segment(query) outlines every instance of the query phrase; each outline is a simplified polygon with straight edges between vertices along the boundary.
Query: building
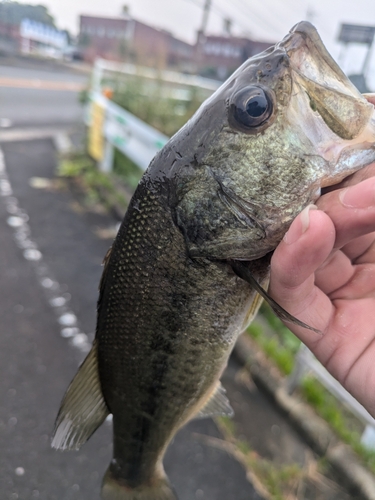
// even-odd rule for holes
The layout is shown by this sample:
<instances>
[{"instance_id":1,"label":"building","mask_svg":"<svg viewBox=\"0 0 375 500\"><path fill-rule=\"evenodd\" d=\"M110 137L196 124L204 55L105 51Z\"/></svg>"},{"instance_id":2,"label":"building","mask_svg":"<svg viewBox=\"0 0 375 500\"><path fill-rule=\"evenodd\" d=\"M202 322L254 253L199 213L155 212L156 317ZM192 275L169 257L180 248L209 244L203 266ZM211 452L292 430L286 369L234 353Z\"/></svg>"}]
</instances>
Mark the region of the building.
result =
<instances>
[{"instance_id":1,"label":"building","mask_svg":"<svg viewBox=\"0 0 375 500\"><path fill-rule=\"evenodd\" d=\"M163 69L167 67L190 73L198 70L200 74L214 78L224 79L248 58L268 48L273 43L263 42L257 42L244 37L222 36L207 36L200 34L195 45L189 44L175 37L167 31L155 28L134 19L127 14L116 18L80 15L79 49L83 60L92 63L98 57L110 60L132 62L136 64Z\"/></svg>"},{"instance_id":2,"label":"building","mask_svg":"<svg viewBox=\"0 0 375 500\"><path fill-rule=\"evenodd\" d=\"M13 24L0 22L0 47L7 52L20 52L26 54L32 54L43 55L53 57L63 57L64 53L68 46L68 39L65 32L57 30L52 26L36 21L25 18L20 21L22 22Z\"/></svg>"},{"instance_id":3,"label":"building","mask_svg":"<svg viewBox=\"0 0 375 500\"><path fill-rule=\"evenodd\" d=\"M21 47L21 52L27 54L31 53L55 57L63 57L65 51L66 51L69 44L66 32L60 31L51 26L35 21L27 19L23 19L19 27L19 31Z\"/></svg>"},{"instance_id":4,"label":"building","mask_svg":"<svg viewBox=\"0 0 375 500\"><path fill-rule=\"evenodd\" d=\"M21 48L21 42L19 24L13 24L5 22L0 18L0 51L4 51L6 53L12 53L19 52Z\"/></svg>"},{"instance_id":5,"label":"building","mask_svg":"<svg viewBox=\"0 0 375 500\"><path fill-rule=\"evenodd\" d=\"M82 15L80 19L79 48L84 60L91 63L98 57L118 61L127 61L142 65L156 67L162 69L166 67L173 67L183 71L191 70L191 65L194 58L194 46L176 38L170 33L164 30L160 30L140 22L126 15L116 18L107 18Z\"/></svg>"},{"instance_id":6,"label":"building","mask_svg":"<svg viewBox=\"0 0 375 500\"><path fill-rule=\"evenodd\" d=\"M199 71L202 75L223 80L226 78L247 59L252 56L265 50L274 44L271 42L257 42L244 37L206 35L198 34L198 38L196 46L196 58Z\"/></svg>"}]
</instances>

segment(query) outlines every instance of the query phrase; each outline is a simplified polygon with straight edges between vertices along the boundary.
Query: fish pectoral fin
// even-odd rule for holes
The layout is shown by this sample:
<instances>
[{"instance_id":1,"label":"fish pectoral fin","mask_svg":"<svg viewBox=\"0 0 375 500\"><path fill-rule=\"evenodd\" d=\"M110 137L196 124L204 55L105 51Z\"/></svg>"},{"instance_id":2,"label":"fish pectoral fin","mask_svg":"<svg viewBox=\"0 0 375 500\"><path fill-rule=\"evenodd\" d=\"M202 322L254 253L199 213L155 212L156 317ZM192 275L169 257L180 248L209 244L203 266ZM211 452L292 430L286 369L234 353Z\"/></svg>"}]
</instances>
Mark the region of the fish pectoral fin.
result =
<instances>
[{"instance_id":1,"label":"fish pectoral fin","mask_svg":"<svg viewBox=\"0 0 375 500\"><path fill-rule=\"evenodd\" d=\"M246 262L242 262L237 260L232 260L231 264L233 271L242 279L248 282L269 305L275 314L283 321L292 323L306 329L313 331L318 334L322 335L321 331L312 327L296 318L284 309L275 301L269 295L266 290L264 290L251 273L247 266Z\"/></svg>"},{"instance_id":2,"label":"fish pectoral fin","mask_svg":"<svg viewBox=\"0 0 375 500\"><path fill-rule=\"evenodd\" d=\"M57 417L53 434L52 447L58 449L79 449L81 445L85 443L94 432L103 422L110 412L104 400L101 388L99 377L97 355L97 347L94 341L93 347L80 367L76 375L68 388L61 404L59 412Z\"/></svg>"},{"instance_id":3,"label":"fish pectoral fin","mask_svg":"<svg viewBox=\"0 0 375 500\"><path fill-rule=\"evenodd\" d=\"M196 419L201 418L223 416L233 416L234 412L226 395L226 391L219 381L217 388L213 394L206 403L199 411L194 417Z\"/></svg>"}]
</instances>

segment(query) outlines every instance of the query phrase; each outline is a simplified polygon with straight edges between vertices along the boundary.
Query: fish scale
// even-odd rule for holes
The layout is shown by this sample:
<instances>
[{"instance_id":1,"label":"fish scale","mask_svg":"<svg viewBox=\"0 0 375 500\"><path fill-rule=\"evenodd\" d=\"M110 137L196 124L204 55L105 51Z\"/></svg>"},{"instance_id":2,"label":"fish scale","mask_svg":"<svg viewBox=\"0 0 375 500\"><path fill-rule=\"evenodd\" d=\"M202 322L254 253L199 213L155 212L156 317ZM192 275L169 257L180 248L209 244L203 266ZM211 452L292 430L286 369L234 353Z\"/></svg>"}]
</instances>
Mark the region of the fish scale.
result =
<instances>
[{"instance_id":1,"label":"fish scale","mask_svg":"<svg viewBox=\"0 0 375 500\"><path fill-rule=\"evenodd\" d=\"M224 308L222 329L206 328L212 319L196 309L197 303L210 314L213 309L223 310L222 301L228 302L228 281L233 282L235 291L234 306L241 308L235 276L228 277L229 269L208 261L196 263L188 257L182 234L174 223L165 198L151 194L147 188L140 186L135 195L134 201L119 231L105 271L106 278L99 302L97 336L100 380L106 404L113 415L114 435L114 461L121 466L121 477L134 486L142 484L155 468L161 452L176 430L187 418L189 408L206 394L227 358L228 348L235 338L222 336L222 330L228 328L230 319ZM137 359L137 364L129 364L129 359ZM242 288L249 289L249 285L243 281ZM142 216L144 225L137 223ZM207 277L212 281L207 288ZM247 291L242 295L247 298Z\"/></svg>"}]
</instances>

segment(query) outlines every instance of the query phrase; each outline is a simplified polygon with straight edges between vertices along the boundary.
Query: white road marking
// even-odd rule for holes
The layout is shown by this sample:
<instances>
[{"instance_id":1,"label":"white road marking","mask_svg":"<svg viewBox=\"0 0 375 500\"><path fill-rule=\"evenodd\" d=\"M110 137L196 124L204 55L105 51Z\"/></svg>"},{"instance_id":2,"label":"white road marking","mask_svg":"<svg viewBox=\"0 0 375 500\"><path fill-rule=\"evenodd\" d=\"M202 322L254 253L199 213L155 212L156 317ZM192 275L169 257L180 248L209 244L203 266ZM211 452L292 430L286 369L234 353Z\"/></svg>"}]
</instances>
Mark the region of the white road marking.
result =
<instances>
[{"instance_id":1,"label":"white road marking","mask_svg":"<svg viewBox=\"0 0 375 500\"><path fill-rule=\"evenodd\" d=\"M0 128L7 128L11 127L13 123L9 118L3 118L5 117L1 118L0 119Z\"/></svg>"},{"instance_id":2,"label":"white road marking","mask_svg":"<svg viewBox=\"0 0 375 500\"><path fill-rule=\"evenodd\" d=\"M28 223L29 217L25 210L21 208L16 197L14 197L12 188L7 174L4 155L0 148L0 196L3 200L6 209L9 214L7 221L8 225L12 228L15 241L19 249L23 251L23 257L33 265L35 271L39 282L47 297L47 300L55 314L60 327L60 333L62 337L68 338L71 345L86 353L90 350L91 344L86 334L80 330L77 317L74 313L67 305L70 299L70 294L68 294L53 277L44 260L43 256L36 243L31 237L31 229Z\"/></svg>"},{"instance_id":3,"label":"white road marking","mask_svg":"<svg viewBox=\"0 0 375 500\"><path fill-rule=\"evenodd\" d=\"M67 152L66 148L71 146L70 140L66 133L68 133L66 128L50 127L34 127L30 128L17 128L6 130L0 130L0 142L10 142L32 140L48 138L53 138L56 146L60 151L60 146L62 146L63 152Z\"/></svg>"},{"instance_id":4,"label":"white road marking","mask_svg":"<svg viewBox=\"0 0 375 500\"><path fill-rule=\"evenodd\" d=\"M66 154L70 152L73 148L73 146L69 136L67 132L65 131L61 132L54 135L54 141L56 149L62 154Z\"/></svg>"}]
</instances>

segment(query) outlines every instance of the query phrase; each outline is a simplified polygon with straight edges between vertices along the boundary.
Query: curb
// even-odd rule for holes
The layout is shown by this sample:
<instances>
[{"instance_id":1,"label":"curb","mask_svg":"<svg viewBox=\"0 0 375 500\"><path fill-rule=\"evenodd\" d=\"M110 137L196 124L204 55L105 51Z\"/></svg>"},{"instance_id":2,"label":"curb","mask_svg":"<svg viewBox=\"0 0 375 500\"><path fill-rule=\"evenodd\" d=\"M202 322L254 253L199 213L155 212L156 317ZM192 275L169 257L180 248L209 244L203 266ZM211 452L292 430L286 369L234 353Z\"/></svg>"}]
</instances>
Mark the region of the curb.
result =
<instances>
[{"instance_id":1,"label":"curb","mask_svg":"<svg viewBox=\"0 0 375 500\"><path fill-rule=\"evenodd\" d=\"M253 379L268 392L282 411L293 421L315 451L327 460L337 474L343 477L348 488L356 493L366 500L375 500L375 477L361 462L350 446L340 441L336 435L325 421L314 412L310 406L295 396L288 394L284 384L276 374L276 369L273 369L262 351L244 333L238 340L234 349L234 354L249 372Z\"/></svg>"}]
</instances>

